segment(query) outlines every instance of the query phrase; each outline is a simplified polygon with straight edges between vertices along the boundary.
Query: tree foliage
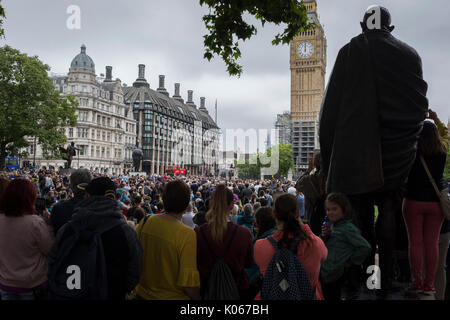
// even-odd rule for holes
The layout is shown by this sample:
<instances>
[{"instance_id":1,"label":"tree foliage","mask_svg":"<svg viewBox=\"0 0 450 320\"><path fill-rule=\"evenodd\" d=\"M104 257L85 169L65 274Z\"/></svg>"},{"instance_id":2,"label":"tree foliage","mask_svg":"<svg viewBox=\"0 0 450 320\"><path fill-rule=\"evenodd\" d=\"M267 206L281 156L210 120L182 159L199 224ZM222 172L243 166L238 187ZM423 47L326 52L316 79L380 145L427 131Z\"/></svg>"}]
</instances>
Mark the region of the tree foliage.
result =
<instances>
[{"instance_id":1,"label":"tree foliage","mask_svg":"<svg viewBox=\"0 0 450 320\"><path fill-rule=\"evenodd\" d=\"M78 103L71 95L66 98L60 97L47 73L50 69L48 65L43 64L37 57L30 57L8 46L0 47L0 167L4 165L5 155L20 155L19 151L29 145L27 137L36 137L44 152L44 157L61 156L57 147L67 141L64 131L64 127L76 125L77 118L75 113Z\"/></svg>"},{"instance_id":2,"label":"tree foliage","mask_svg":"<svg viewBox=\"0 0 450 320\"><path fill-rule=\"evenodd\" d=\"M272 148L270 148L263 154L259 153L251 157L243 163L241 164L235 161L235 166L238 170L238 174L240 178L260 179L261 175L261 169L265 167L273 166L275 164L271 163L263 165L260 160L263 155L266 159L270 159L272 154ZM289 144L281 144L277 145L279 151L278 158L278 172L274 176L274 178L278 178L287 177L288 173L290 169L294 172L294 164L292 146Z\"/></svg>"},{"instance_id":3,"label":"tree foliage","mask_svg":"<svg viewBox=\"0 0 450 320\"><path fill-rule=\"evenodd\" d=\"M210 61L214 55L220 56L226 64L228 73L232 75L240 76L243 70L241 65L238 64L238 60L241 56L241 52L239 49L239 40L244 41L249 39L257 33L256 27L244 21L243 15L248 14L261 21L263 28L266 22L273 23L277 25L286 24L285 28L282 33L278 33L272 42L273 45L284 44L288 44L299 32L313 28L316 24L308 22L307 15L307 10L303 3L297 0L200 0L200 5L204 5L208 6L210 10L209 14L203 16L203 20L209 33L204 36L204 42L205 50L204 57Z\"/></svg>"},{"instance_id":4,"label":"tree foliage","mask_svg":"<svg viewBox=\"0 0 450 320\"><path fill-rule=\"evenodd\" d=\"M4 32L3 23L6 17L5 15L5 11L2 5L1 4L1 0L0 1L0 38L4 37Z\"/></svg>"}]
</instances>

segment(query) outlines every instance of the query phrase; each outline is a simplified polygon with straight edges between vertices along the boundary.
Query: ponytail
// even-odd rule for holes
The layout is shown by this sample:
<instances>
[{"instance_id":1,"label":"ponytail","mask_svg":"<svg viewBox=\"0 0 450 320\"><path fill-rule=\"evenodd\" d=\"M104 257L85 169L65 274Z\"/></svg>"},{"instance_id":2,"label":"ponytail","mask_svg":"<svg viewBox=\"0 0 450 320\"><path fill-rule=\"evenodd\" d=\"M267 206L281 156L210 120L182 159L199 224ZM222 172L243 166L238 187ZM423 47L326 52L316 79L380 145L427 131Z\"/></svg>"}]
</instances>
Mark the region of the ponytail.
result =
<instances>
[{"instance_id":1,"label":"ponytail","mask_svg":"<svg viewBox=\"0 0 450 320\"><path fill-rule=\"evenodd\" d=\"M287 248L296 255L297 253L297 249L299 242L305 240L309 239L308 235L302 229L298 220L299 214L299 207L297 199L294 195L290 194L283 194L276 199L275 206L275 214L278 221L283 222L283 236L278 244L280 248Z\"/></svg>"}]
</instances>

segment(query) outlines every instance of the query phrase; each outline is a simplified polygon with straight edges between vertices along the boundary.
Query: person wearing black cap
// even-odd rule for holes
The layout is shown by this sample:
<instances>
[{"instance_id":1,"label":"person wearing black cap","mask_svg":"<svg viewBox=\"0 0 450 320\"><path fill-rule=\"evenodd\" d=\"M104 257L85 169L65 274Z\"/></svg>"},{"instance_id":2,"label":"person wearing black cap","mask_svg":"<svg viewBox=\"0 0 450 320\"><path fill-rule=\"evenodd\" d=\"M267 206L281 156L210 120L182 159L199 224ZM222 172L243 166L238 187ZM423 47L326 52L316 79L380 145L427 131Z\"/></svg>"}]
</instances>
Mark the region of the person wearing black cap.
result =
<instances>
[{"instance_id":1,"label":"person wearing black cap","mask_svg":"<svg viewBox=\"0 0 450 320\"><path fill-rule=\"evenodd\" d=\"M88 184L92 179L91 175L87 169L78 169L74 170L70 176L70 187L74 195L71 199L59 202L53 207L51 216L50 216L54 234L56 235L59 229L66 223L70 220L74 212L74 210L78 205L85 197L85 192L83 184Z\"/></svg>"},{"instance_id":2,"label":"person wearing black cap","mask_svg":"<svg viewBox=\"0 0 450 320\"><path fill-rule=\"evenodd\" d=\"M394 37L391 33L394 29L389 11L385 7L371 6L367 10L361 23L362 33L354 38L339 51L322 103L320 114L319 134L323 174L326 179L326 192L341 192L348 196L354 210L354 222L361 230L362 234L372 246L372 252L364 266L363 275L369 265L374 265L375 250L378 245L381 274L381 294L387 293L391 286L391 262L396 238L396 220L401 222L401 189L404 185L414 162L418 137L428 110L427 84L423 79L421 58L413 48ZM374 204L378 204L379 212L376 227L374 229Z\"/></svg>"},{"instance_id":3,"label":"person wearing black cap","mask_svg":"<svg viewBox=\"0 0 450 320\"><path fill-rule=\"evenodd\" d=\"M55 244L50 253L49 265L56 263L58 259L57 255L58 249L73 230L86 230L86 232L94 233L98 230L102 230L108 225L115 225L101 233L101 237L107 281L108 300L125 300L126 294L132 291L139 281L142 268L142 248L134 229L127 224L115 198L116 194L116 185L112 180L107 177L99 177L94 179L88 184L81 184L80 187L85 189L87 198L80 202L73 215L70 222L61 228L55 241ZM75 225L77 228L69 228L68 225Z\"/></svg>"}]
</instances>

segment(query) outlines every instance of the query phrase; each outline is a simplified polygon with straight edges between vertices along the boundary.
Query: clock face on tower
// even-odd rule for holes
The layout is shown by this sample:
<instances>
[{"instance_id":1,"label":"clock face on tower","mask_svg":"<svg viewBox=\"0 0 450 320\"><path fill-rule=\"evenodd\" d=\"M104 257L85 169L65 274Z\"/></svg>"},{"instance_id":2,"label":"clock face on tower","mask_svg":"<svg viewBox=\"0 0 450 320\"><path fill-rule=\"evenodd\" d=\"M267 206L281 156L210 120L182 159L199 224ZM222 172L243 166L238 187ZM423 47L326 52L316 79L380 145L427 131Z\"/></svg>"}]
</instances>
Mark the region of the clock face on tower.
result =
<instances>
[{"instance_id":1,"label":"clock face on tower","mask_svg":"<svg viewBox=\"0 0 450 320\"><path fill-rule=\"evenodd\" d=\"M307 41L304 41L300 43L297 48L297 52L298 56L304 59L311 57L314 52L314 48L313 44Z\"/></svg>"}]
</instances>

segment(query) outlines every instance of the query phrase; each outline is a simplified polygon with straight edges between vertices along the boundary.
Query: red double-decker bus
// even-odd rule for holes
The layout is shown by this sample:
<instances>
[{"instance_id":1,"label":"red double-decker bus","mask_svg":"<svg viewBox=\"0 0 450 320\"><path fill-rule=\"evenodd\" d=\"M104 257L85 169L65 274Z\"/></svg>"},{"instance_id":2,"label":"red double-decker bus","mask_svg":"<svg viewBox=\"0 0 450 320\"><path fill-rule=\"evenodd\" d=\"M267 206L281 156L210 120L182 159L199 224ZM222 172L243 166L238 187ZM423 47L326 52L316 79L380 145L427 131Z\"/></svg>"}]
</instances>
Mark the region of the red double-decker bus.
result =
<instances>
[{"instance_id":1,"label":"red double-decker bus","mask_svg":"<svg viewBox=\"0 0 450 320\"><path fill-rule=\"evenodd\" d=\"M185 175L186 173L186 169L183 169L179 167L181 166L173 165L168 165L165 171L165 174L168 175L176 176L179 175Z\"/></svg>"}]
</instances>

